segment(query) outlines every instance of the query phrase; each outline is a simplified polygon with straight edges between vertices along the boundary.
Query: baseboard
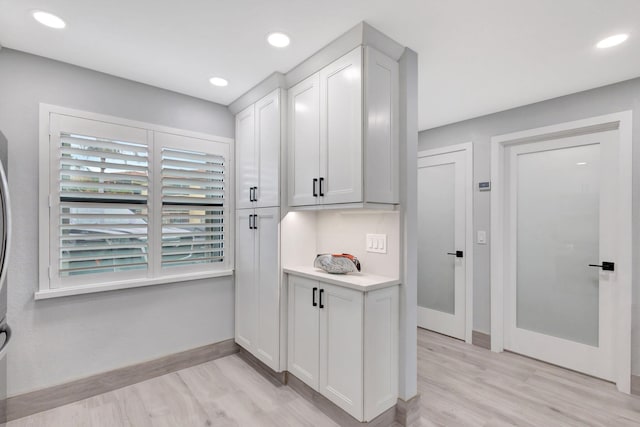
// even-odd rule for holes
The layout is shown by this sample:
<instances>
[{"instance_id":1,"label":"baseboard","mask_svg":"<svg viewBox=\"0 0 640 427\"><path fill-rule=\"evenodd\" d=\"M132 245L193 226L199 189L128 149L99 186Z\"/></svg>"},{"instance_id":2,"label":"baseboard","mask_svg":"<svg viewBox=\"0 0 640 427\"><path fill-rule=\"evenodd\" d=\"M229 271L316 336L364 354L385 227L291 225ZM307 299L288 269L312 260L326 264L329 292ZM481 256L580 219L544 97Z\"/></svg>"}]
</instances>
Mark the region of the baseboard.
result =
<instances>
[{"instance_id":1,"label":"baseboard","mask_svg":"<svg viewBox=\"0 0 640 427\"><path fill-rule=\"evenodd\" d=\"M287 373L287 385L315 406L322 412L342 427L360 427L364 426L371 427L389 427L393 425L396 419L396 405L383 413L370 422L360 422L315 390L290 373Z\"/></svg>"},{"instance_id":2,"label":"baseboard","mask_svg":"<svg viewBox=\"0 0 640 427\"><path fill-rule=\"evenodd\" d=\"M477 331L473 330L475 331L472 331L472 344L489 350L491 349L491 336L488 334Z\"/></svg>"},{"instance_id":3,"label":"baseboard","mask_svg":"<svg viewBox=\"0 0 640 427\"><path fill-rule=\"evenodd\" d=\"M232 338L221 342L189 350L142 363L121 368L63 384L7 398L7 420L10 421L71 403L141 382L156 377L210 361L239 352L239 347Z\"/></svg>"},{"instance_id":4,"label":"baseboard","mask_svg":"<svg viewBox=\"0 0 640 427\"><path fill-rule=\"evenodd\" d=\"M416 427L421 425L420 416L420 395L417 395L407 401L400 399L398 399L396 407L396 414L395 421L402 426L409 427Z\"/></svg>"},{"instance_id":5,"label":"baseboard","mask_svg":"<svg viewBox=\"0 0 640 427\"><path fill-rule=\"evenodd\" d=\"M287 379L286 371L280 372L273 371L271 368L258 359L252 354L247 351L247 350L240 346L240 350L238 354L240 358L273 383L274 385L279 386L286 385Z\"/></svg>"},{"instance_id":6,"label":"baseboard","mask_svg":"<svg viewBox=\"0 0 640 427\"><path fill-rule=\"evenodd\" d=\"M631 394L636 395L640 395L640 376L634 375L632 375L631 378L631 391L630 389Z\"/></svg>"}]
</instances>

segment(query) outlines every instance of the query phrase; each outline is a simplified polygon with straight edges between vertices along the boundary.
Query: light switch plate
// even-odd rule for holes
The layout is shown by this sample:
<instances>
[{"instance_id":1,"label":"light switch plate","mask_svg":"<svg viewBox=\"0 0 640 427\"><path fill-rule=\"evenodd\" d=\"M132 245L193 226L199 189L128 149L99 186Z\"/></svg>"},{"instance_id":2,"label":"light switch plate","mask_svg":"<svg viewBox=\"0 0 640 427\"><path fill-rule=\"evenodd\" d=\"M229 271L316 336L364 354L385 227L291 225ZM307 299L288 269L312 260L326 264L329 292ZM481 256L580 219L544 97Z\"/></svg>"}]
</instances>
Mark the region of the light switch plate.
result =
<instances>
[{"instance_id":1,"label":"light switch plate","mask_svg":"<svg viewBox=\"0 0 640 427\"><path fill-rule=\"evenodd\" d=\"M487 244L486 237L486 231L479 230L477 233L477 243L480 244Z\"/></svg>"},{"instance_id":2,"label":"light switch plate","mask_svg":"<svg viewBox=\"0 0 640 427\"><path fill-rule=\"evenodd\" d=\"M366 234L366 251L374 253L387 253L387 235L383 234Z\"/></svg>"}]
</instances>

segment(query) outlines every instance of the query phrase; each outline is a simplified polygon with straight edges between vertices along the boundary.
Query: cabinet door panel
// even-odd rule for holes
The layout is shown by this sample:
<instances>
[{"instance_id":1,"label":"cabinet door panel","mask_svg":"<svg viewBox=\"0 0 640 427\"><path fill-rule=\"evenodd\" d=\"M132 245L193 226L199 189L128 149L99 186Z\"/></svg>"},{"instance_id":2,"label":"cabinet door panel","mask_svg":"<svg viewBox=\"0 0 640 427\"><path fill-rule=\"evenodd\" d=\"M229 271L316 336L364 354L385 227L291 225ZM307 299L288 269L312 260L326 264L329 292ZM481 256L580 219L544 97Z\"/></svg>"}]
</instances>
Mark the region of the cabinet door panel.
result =
<instances>
[{"instance_id":1,"label":"cabinet door panel","mask_svg":"<svg viewBox=\"0 0 640 427\"><path fill-rule=\"evenodd\" d=\"M256 193L257 207L270 207L279 206L280 202L279 196L280 184L280 128L281 124L280 115L280 90L278 89L256 103L255 108L256 136L258 171L258 179Z\"/></svg>"},{"instance_id":2,"label":"cabinet door panel","mask_svg":"<svg viewBox=\"0 0 640 427\"><path fill-rule=\"evenodd\" d=\"M314 389L318 391L319 379L319 318L318 307L312 305L313 299L313 288L319 288L318 282L300 277L289 275L288 280L289 304L288 335L288 371Z\"/></svg>"},{"instance_id":3,"label":"cabinet door panel","mask_svg":"<svg viewBox=\"0 0 640 427\"><path fill-rule=\"evenodd\" d=\"M321 287L324 291L322 302L325 307L320 309L320 392L334 403L359 420L363 420L363 294L357 291L341 287L321 283Z\"/></svg>"},{"instance_id":4,"label":"cabinet door panel","mask_svg":"<svg viewBox=\"0 0 640 427\"><path fill-rule=\"evenodd\" d=\"M235 335L237 343L248 350L253 352L255 345L257 318L256 312L257 300L257 292L256 277L254 265L255 261L255 231L249 228L250 216L255 212L251 210L238 210L236 216L235 275Z\"/></svg>"},{"instance_id":5,"label":"cabinet door panel","mask_svg":"<svg viewBox=\"0 0 640 427\"><path fill-rule=\"evenodd\" d=\"M371 47L366 47L365 52L365 111L364 134L365 166L365 198L368 202L387 203L399 203L399 128L398 124L399 104L399 67L397 62Z\"/></svg>"},{"instance_id":6,"label":"cabinet door panel","mask_svg":"<svg viewBox=\"0 0 640 427\"><path fill-rule=\"evenodd\" d=\"M319 141L320 135L319 124L319 75L316 74L289 89L288 98L289 135L288 142L289 164L288 182L289 192L289 206L313 205L318 203L318 197L313 196L313 180L319 178Z\"/></svg>"},{"instance_id":7,"label":"cabinet door panel","mask_svg":"<svg viewBox=\"0 0 640 427\"><path fill-rule=\"evenodd\" d=\"M278 243L279 229L279 208L263 208L255 210L256 218L256 262L255 267L257 274L258 287L257 292L257 333L255 339L257 357L275 371L279 370L280 305L279 300L280 295L279 282L279 247Z\"/></svg>"},{"instance_id":8,"label":"cabinet door panel","mask_svg":"<svg viewBox=\"0 0 640 427\"><path fill-rule=\"evenodd\" d=\"M236 115L236 137L235 141L236 149L236 206L238 209L245 208L250 208L253 204L250 200L250 188L257 185L258 174L256 158L255 129L255 119L254 104Z\"/></svg>"},{"instance_id":9,"label":"cabinet door panel","mask_svg":"<svg viewBox=\"0 0 640 427\"><path fill-rule=\"evenodd\" d=\"M362 49L359 47L323 69L320 73L320 177L324 178L321 202L325 204L359 202L363 201L362 179Z\"/></svg>"}]
</instances>

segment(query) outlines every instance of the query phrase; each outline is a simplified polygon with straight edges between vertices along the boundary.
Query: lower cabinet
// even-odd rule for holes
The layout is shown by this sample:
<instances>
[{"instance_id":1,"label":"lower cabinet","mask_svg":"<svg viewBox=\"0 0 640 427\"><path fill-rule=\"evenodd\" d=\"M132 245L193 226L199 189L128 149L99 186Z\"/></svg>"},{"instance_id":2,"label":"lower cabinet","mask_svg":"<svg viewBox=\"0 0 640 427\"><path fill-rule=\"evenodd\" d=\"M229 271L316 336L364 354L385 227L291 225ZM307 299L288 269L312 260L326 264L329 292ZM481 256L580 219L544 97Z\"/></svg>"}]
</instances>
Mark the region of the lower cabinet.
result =
<instances>
[{"instance_id":1,"label":"lower cabinet","mask_svg":"<svg viewBox=\"0 0 640 427\"><path fill-rule=\"evenodd\" d=\"M276 372L280 370L280 303L279 232L279 208L239 209L236 214L236 242L235 247L236 255L235 278L236 305L235 310L235 341Z\"/></svg>"},{"instance_id":2,"label":"lower cabinet","mask_svg":"<svg viewBox=\"0 0 640 427\"><path fill-rule=\"evenodd\" d=\"M369 421L396 404L398 375L398 285L374 291L361 291L288 274L289 309L288 326L288 371L360 421Z\"/></svg>"}]
</instances>

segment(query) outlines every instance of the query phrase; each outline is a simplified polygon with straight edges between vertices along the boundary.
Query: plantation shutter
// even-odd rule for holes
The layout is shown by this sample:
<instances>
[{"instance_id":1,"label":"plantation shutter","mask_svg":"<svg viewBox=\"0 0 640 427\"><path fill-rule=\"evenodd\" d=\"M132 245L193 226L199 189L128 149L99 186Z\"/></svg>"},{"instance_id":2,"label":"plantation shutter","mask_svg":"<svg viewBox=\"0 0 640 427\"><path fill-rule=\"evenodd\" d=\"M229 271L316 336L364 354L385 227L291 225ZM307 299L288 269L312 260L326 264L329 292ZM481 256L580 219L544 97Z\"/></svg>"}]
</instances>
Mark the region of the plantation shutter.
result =
<instances>
[{"instance_id":1,"label":"plantation shutter","mask_svg":"<svg viewBox=\"0 0 640 427\"><path fill-rule=\"evenodd\" d=\"M59 133L58 155L59 199L58 210L59 276L63 277L101 273L127 272L133 270L144 270L148 269L149 179L149 149L145 143L116 139L98 132L106 126L98 125L95 132L76 133L63 131Z\"/></svg>"},{"instance_id":2,"label":"plantation shutter","mask_svg":"<svg viewBox=\"0 0 640 427\"><path fill-rule=\"evenodd\" d=\"M214 144L201 141L197 145L183 137L179 148L162 146L161 150L162 200L162 235L161 264L162 268L199 265L208 268L213 264L223 263L225 259L225 227L227 184L227 161L226 150L221 152L215 148L222 144Z\"/></svg>"}]
</instances>

